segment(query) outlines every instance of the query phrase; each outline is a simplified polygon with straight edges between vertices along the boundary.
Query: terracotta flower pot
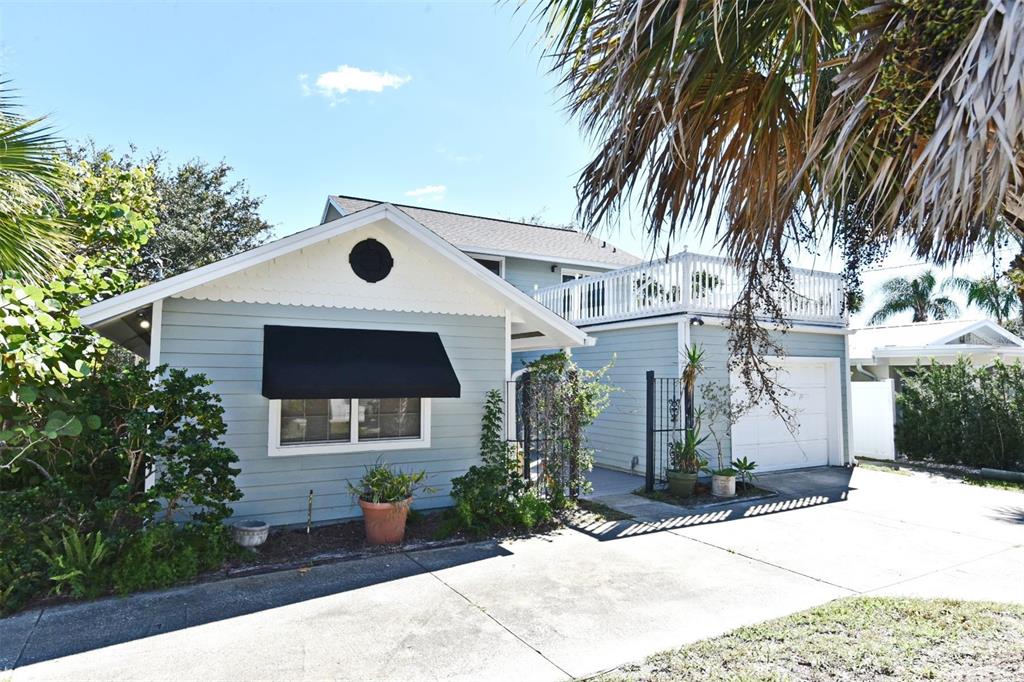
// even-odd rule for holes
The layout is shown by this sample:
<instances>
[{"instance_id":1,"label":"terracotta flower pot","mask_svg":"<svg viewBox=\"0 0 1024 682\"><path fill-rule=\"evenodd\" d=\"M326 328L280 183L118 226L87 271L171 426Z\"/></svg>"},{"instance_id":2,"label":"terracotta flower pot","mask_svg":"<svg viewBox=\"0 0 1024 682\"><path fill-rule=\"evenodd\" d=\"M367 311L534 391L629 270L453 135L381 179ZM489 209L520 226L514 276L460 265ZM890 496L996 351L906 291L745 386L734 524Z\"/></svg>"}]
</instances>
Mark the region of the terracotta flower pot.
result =
<instances>
[{"instance_id":1,"label":"terracotta flower pot","mask_svg":"<svg viewBox=\"0 0 1024 682\"><path fill-rule=\"evenodd\" d=\"M696 482L698 477L698 473L688 473L680 471L670 470L666 470L666 474L669 490L674 497L687 498L694 496Z\"/></svg>"},{"instance_id":2,"label":"terracotta flower pot","mask_svg":"<svg viewBox=\"0 0 1024 682\"><path fill-rule=\"evenodd\" d=\"M364 517L367 541L371 545L396 544L403 542L409 507L414 498L410 497L403 501L390 503L372 503L359 498L359 504L362 510Z\"/></svg>"}]
</instances>

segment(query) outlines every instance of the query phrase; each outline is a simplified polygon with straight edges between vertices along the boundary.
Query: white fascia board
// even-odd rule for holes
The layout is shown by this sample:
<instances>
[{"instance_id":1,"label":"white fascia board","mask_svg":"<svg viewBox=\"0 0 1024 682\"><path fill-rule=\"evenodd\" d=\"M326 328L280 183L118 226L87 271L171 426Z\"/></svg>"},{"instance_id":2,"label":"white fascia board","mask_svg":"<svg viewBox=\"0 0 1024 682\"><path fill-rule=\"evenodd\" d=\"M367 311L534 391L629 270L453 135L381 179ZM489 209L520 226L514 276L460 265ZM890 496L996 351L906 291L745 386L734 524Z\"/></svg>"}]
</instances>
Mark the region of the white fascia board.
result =
<instances>
[{"instance_id":1,"label":"white fascia board","mask_svg":"<svg viewBox=\"0 0 1024 682\"><path fill-rule=\"evenodd\" d=\"M657 326L682 322L688 323L692 317L700 317L705 323L715 326L727 326L728 318L714 316L707 313L700 313L694 312L669 315L658 317L651 317L588 325L582 325L582 329L587 332L606 331L651 326ZM784 329L772 324L766 325L771 331L788 331L804 333L815 333L839 335L850 335L856 331L845 327L833 327L808 324L794 324Z\"/></svg>"},{"instance_id":2,"label":"white fascia board","mask_svg":"<svg viewBox=\"0 0 1024 682\"><path fill-rule=\"evenodd\" d=\"M1001 326L990 320L979 320L964 327L953 333L932 342L928 345L941 345L946 344L960 337L977 331L983 329L989 330L1007 340L1013 345L1024 348L1024 340L1010 332Z\"/></svg>"},{"instance_id":3,"label":"white fascia board","mask_svg":"<svg viewBox=\"0 0 1024 682\"><path fill-rule=\"evenodd\" d=\"M534 321L541 332L558 340L561 345L577 346L587 344L586 334L504 280L483 268L464 253L390 204L378 205L293 234L251 250L83 308L78 313L83 323L90 326L116 317L214 280L299 250L383 219L390 221L438 252L505 298L511 309Z\"/></svg>"},{"instance_id":4,"label":"white fascia board","mask_svg":"<svg viewBox=\"0 0 1024 682\"><path fill-rule=\"evenodd\" d=\"M944 346L895 347L876 348L874 354L876 358L916 358L949 357L954 358L960 355L970 355L976 353L990 353L998 355L1024 356L1024 348L1009 346L975 345L946 345Z\"/></svg>"},{"instance_id":5,"label":"white fascia board","mask_svg":"<svg viewBox=\"0 0 1024 682\"><path fill-rule=\"evenodd\" d=\"M550 254L536 254L486 247L460 244L456 247L464 251L482 255L499 256L544 262L559 265L565 265L591 268L606 271L612 271L631 266L568 258ZM638 264L643 262L639 260Z\"/></svg>"}]
</instances>

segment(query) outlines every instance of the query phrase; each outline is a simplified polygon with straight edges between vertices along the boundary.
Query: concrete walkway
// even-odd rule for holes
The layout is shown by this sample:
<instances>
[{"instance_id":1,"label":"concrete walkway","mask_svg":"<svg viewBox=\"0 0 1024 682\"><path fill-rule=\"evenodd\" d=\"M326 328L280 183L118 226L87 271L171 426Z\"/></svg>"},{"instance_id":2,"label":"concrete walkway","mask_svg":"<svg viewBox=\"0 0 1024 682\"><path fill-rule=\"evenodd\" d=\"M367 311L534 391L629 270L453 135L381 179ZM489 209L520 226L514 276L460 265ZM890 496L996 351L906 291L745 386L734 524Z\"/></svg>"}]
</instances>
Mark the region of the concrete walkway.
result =
<instances>
[{"instance_id":1,"label":"concrete walkway","mask_svg":"<svg viewBox=\"0 0 1024 682\"><path fill-rule=\"evenodd\" d=\"M1024 493L979 488L928 476L859 470L822 469L794 474L763 476L761 482L782 492L779 498L690 514L629 495L603 498L632 509L639 519L504 543L487 543L377 558L25 613L0 621L0 664L17 665L13 679L397 679L563 679L607 669L662 649L857 593L903 594L1024 601Z\"/></svg>"}]
</instances>

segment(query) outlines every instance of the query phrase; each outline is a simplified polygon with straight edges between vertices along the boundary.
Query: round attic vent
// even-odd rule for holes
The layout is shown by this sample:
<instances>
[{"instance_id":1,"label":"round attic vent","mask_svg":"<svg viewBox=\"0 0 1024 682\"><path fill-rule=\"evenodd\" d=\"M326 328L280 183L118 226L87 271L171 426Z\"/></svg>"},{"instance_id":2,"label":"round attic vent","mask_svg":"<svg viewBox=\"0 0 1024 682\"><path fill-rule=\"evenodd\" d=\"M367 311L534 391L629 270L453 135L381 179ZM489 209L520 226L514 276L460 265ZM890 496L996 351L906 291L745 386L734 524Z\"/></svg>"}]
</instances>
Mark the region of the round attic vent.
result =
<instances>
[{"instance_id":1,"label":"round attic vent","mask_svg":"<svg viewBox=\"0 0 1024 682\"><path fill-rule=\"evenodd\" d=\"M376 283L386 278L393 268L394 262L392 256L386 246L374 239L365 239L354 246L350 253L349 262L354 273L363 280L372 283Z\"/></svg>"}]
</instances>

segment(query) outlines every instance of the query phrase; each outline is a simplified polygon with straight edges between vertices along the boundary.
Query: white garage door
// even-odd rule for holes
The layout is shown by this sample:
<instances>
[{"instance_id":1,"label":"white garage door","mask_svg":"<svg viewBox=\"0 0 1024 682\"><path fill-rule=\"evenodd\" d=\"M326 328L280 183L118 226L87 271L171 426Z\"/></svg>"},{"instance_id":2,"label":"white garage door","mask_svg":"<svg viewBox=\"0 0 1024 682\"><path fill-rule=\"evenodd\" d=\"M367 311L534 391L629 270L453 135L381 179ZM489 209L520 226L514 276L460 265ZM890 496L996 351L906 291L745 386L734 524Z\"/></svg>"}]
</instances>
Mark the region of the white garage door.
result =
<instances>
[{"instance_id":1,"label":"white garage door","mask_svg":"<svg viewBox=\"0 0 1024 682\"><path fill-rule=\"evenodd\" d=\"M746 457L757 462L759 472L827 465L841 463L839 416L840 390L837 363L809 358L788 358L780 362L778 381L792 392L781 399L795 414L792 431L770 406L757 406L740 418L732 430L732 458ZM733 388L739 395L743 394L742 382L734 375L732 381Z\"/></svg>"}]
</instances>

